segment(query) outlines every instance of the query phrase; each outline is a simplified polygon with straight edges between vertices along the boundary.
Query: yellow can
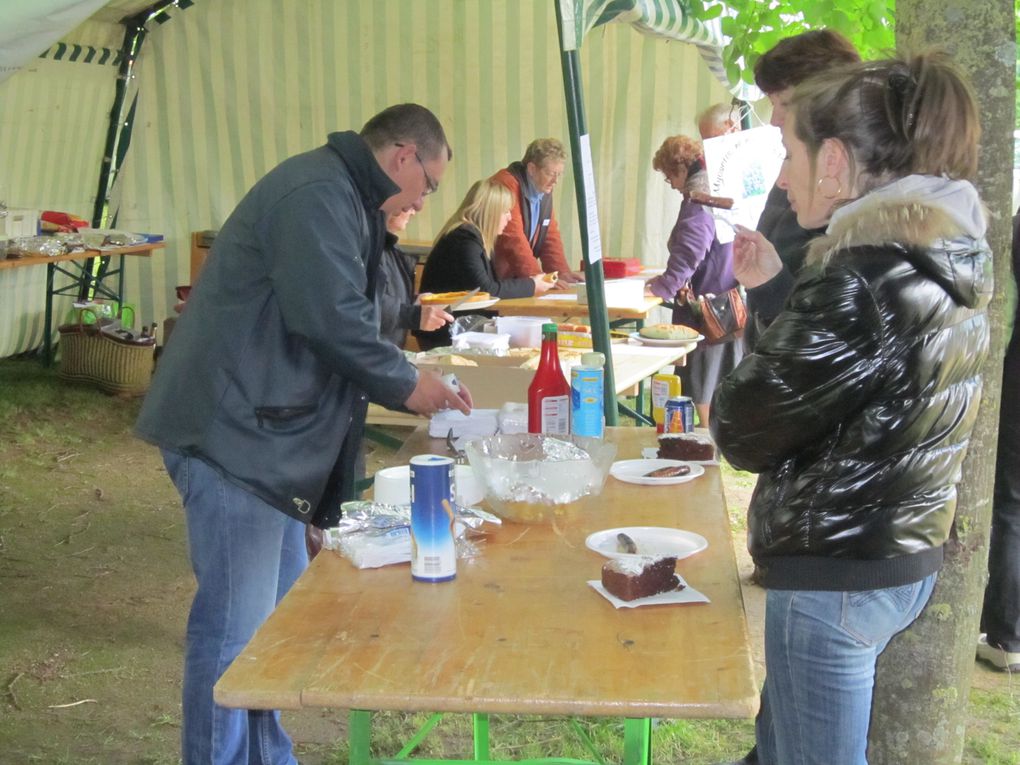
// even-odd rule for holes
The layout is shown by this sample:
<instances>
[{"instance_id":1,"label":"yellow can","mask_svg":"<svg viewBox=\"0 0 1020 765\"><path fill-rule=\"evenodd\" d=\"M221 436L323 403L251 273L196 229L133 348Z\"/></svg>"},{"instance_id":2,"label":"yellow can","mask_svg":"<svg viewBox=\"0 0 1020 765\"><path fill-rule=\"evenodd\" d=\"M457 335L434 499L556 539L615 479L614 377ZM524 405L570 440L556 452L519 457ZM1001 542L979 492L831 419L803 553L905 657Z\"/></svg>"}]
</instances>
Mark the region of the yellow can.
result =
<instances>
[{"instance_id":1,"label":"yellow can","mask_svg":"<svg viewBox=\"0 0 1020 765\"><path fill-rule=\"evenodd\" d=\"M656 426L657 432L663 432L665 419L665 404L667 400L681 395L681 380L677 374L659 373L652 376L651 384L652 416Z\"/></svg>"}]
</instances>

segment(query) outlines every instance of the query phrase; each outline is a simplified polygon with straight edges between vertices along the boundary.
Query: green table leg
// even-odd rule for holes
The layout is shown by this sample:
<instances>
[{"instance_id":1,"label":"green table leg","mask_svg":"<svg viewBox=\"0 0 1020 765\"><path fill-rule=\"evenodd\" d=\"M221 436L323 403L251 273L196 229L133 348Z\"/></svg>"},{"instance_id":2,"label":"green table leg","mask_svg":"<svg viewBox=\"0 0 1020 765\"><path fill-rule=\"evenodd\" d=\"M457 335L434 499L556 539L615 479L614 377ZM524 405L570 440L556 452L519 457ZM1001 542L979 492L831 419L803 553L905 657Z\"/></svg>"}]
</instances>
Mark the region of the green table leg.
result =
<instances>
[{"instance_id":1,"label":"green table leg","mask_svg":"<svg viewBox=\"0 0 1020 765\"><path fill-rule=\"evenodd\" d=\"M636 719L628 718L624 722L624 748L623 765L651 765L651 718Z\"/></svg>"},{"instance_id":2,"label":"green table leg","mask_svg":"<svg viewBox=\"0 0 1020 765\"><path fill-rule=\"evenodd\" d=\"M474 759L477 761L490 761L489 717L488 714L473 713L474 741Z\"/></svg>"},{"instance_id":3,"label":"green table leg","mask_svg":"<svg viewBox=\"0 0 1020 765\"><path fill-rule=\"evenodd\" d=\"M349 745L349 765L367 765L371 759L370 745L372 712L363 710L349 710L349 729L348 733Z\"/></svg>"}]
</instances>

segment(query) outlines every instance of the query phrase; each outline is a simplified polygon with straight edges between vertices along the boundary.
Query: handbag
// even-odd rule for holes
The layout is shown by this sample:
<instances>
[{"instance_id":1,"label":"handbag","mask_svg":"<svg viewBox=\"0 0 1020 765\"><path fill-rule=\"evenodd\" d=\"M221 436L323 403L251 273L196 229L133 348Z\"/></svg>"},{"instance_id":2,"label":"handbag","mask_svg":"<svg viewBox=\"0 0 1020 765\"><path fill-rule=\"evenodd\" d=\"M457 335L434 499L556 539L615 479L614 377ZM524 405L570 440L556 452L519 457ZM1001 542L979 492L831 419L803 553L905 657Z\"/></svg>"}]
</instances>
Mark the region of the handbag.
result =
<instances>
[{"instance_id":1,"label":"handbag","mask_svg":"<svg viewBox=\"0 0 1020 765\"><path fill-rule=\"evenodd\" d=\"M729 342L742 337L747 315L745 303L739 287L732 288L718 295L695 297L689 283L678 291L679 302L687 305L696 318L698 331L705 337L705 343L710 345Z\"/></svg>"}]
</instances>

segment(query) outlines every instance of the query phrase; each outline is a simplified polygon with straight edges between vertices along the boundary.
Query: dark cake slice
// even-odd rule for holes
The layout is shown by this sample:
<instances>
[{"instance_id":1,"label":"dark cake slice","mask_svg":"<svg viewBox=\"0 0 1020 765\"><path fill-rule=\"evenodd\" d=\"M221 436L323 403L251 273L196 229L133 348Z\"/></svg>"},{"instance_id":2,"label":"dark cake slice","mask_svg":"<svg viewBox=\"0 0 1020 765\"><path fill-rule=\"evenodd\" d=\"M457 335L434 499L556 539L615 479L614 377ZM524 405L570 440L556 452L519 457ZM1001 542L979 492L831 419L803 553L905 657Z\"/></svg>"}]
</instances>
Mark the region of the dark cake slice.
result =
<instances>
[{"instance_id":1,"label":"dark cake slice","mask_svg":"<svg viewBox=\"0 0 1020 765\"><path fill-rule=\"evenodd\" d=\"M675 573L676 556L654 558L649 556L642 556L638 558L620 559L613 559L603 565L602 572L602 584L607 591L622 600L630 601L677 589L681 586L679 578Z\"/></svg>"},{"instance_id":2,"label":"dark cake slice","mask_svg":"<svg viewBox=\"0 0 1020 765\"><path fill-rule=\"evenodd\" d=\"M686 461L710 461L715 459L715 446L710 437L697 433L670 433L660 435L658 441L658 458L663 459L668 459Z\"/></svg>"}]
</instances>

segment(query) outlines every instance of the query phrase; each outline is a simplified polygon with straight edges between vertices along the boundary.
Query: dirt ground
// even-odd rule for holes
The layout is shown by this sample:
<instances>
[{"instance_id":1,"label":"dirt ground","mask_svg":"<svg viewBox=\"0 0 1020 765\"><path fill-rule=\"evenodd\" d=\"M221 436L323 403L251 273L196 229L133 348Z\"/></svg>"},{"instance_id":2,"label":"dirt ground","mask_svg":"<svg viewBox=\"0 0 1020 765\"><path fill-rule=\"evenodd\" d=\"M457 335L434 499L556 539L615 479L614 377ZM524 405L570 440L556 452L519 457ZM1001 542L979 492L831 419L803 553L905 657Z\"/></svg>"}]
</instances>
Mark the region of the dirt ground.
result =
<instances>
[{"instance_id":1,"label":"dirt ground","mask_svg":"<svg viewBox=\"0 0 1020 765\"><path fill-rule=\"evenodd\" d=\"M184 523L177 496L154 449L129 435L140 401L113 398L89 389L64 385L34 359L0 361L0 681L0 762L57 764L178 763L181 663L185 619L194 584L186 556ZM1020 752L1020 708L1012 678L978 668L975 687L994 696L1000 711L993 721L980 716L971 722L976 736L1008 737L1001 751ZM304 765L327 764L332 744L344 734L346 714L340 709L286 714L286 721ZM745 581L751 569L742 541L742 515L752 487L751 477L730 472L726 477L726 490L735 528L735 545ZM760 657L763 592L747 584L745 600L753 642ZM965 762L1020 762L969 752ZM388 454L381 448L368 458L371 470Z\"/></svg>"}]
</instances>

